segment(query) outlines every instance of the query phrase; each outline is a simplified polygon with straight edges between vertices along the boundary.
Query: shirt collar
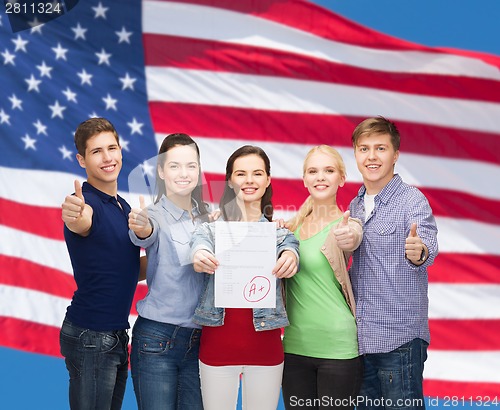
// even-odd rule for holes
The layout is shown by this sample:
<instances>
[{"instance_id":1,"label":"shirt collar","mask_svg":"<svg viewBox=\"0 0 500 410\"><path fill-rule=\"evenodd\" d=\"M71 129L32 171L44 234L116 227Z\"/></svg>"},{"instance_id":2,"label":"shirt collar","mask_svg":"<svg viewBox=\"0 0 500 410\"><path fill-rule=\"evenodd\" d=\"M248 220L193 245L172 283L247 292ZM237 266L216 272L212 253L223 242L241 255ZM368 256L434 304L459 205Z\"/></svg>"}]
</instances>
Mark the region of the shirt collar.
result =
<instances>
[{"instance_id":1,"label":"shirt collar","mask_svg":"<svg viewBox=\"0 0 500 410\"><path fill-rule=\"evenodd\" d=\"M160 198L160 204L165 210L171 214L174 219L179 220L186 211L186 210L180 208L176 205L164 195ZM193 207L191 211L194 218L199 215L198 202L192 198L192 203Z\"/></svg>"},{"instance_id":2,"label":"shirt collar","mask_svg":"<svg viewBox=\"0 0 500 410\"><path fill-rule=\"evenodd\" d=\"M103 192L96 188L86 181L85 181L82 186L82 191L89 191L93 193L98 196L101 200L102 202L106 202L115 201L116 203L117 198L108 194ZM116 197L120 198L118 195Z\"/></svg>"},{"instance_id":3,"label":"shirt collar","mask_svg":"<svg viewBox=\"0 0 500 410\"><path fill-rule=\"evenodd\" d=\"M395 174L391 180L387 184L376 196L382 203L387 203L392 196L396 193L403 182L399 174ZM359 189L357 197L362 198L366 193L366 188L364 184Z\"/></svg>"}]
</instances>

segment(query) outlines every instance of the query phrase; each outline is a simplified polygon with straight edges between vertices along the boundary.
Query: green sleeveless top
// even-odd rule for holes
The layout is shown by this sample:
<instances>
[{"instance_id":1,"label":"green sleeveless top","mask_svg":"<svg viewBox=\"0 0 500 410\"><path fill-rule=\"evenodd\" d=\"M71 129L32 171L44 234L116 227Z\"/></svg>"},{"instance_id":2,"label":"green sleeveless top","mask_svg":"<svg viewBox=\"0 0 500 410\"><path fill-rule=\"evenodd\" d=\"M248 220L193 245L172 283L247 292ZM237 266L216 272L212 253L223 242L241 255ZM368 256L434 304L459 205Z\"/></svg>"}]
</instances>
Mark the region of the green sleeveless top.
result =
<instances>
[{"instance_id":1,"label":"green sleeveless top","mask_svg":"<svg viewBox=\"0 0 500 410\"><path fill-rule=\"evenodd\" d=\"M336 359L350 359L358 356L358 349L355 319L352 314L342 292L341 286L337 280L331 267L326 258L320 251L333 225L340 222L341 218L329 224L321 231L306 240L300 240L300 225L294 233L300 243L300 271L290 279L286 279L286 308L290 324L285 330L283 342L285 353L294 354L317 358Z\"/></svg>"}]
</instances>

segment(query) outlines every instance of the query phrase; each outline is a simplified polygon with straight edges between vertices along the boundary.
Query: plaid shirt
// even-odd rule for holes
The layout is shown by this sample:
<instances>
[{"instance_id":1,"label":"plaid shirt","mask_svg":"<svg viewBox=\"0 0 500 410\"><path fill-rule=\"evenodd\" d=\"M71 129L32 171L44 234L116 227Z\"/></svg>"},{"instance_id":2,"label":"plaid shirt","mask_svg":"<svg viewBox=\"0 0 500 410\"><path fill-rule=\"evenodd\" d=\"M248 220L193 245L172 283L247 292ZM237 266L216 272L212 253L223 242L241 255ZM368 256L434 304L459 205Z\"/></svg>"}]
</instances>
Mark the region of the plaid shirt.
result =
<instances>
[{"instance_id":1,"label":"plaid shirt","mask_svg":"<svg viewBox=\"0 0 500 410\"><path fill-rule=\"evenodd\" d=\"M417 337L430 342L428 322L428 278L427 269L433 262L438 252L437 235L437 226L427 199L418 189L405 184L397 173L375 198L375 208L364 224L363 242L354 253L350 273L356 304L356 316L360 354L389 352ZM429 250L429 257L421 266L415 266L405 258L405 242L413 222L417 223L417 233ZM365 221L364 196L366 190L363 185L350 205L351 216Z\"/></svg>"}]
</instances>

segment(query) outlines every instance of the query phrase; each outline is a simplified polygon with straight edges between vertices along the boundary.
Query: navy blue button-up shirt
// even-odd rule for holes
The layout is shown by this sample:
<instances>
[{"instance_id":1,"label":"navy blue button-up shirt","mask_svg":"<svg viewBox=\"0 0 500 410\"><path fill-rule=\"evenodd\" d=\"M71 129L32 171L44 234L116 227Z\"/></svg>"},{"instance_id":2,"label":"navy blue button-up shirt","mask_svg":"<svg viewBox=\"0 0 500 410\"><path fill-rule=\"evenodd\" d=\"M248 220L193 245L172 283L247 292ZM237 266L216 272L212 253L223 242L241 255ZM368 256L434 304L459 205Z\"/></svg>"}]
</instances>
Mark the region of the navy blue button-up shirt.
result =
<instances>
[{"instance_id":1,"label":"navy blue button-up shirt","mask_svg":"<svg viewBox=\"0 0 500 410\"><path fill-rule=\"evenodd\" d=\"M353 261L350 272L356 304L356 316L358 331L358 339L360 354L389 352L417 337L430 342L428 319L428 278L427 269L433 262L438 252L437 227L429 203L420 190L405 184L397 173L388 184L375 197L375 206L372 214L365 218L364 199L366 190L363 185L350 205L351 216L365 221L363 229L364 235L361 245L353 254ZM429 257L422 265L416 266L405 258L405 241L408 236L412 223L417 223L417 233L429 250Z\"/></svg>"}]
</instances>

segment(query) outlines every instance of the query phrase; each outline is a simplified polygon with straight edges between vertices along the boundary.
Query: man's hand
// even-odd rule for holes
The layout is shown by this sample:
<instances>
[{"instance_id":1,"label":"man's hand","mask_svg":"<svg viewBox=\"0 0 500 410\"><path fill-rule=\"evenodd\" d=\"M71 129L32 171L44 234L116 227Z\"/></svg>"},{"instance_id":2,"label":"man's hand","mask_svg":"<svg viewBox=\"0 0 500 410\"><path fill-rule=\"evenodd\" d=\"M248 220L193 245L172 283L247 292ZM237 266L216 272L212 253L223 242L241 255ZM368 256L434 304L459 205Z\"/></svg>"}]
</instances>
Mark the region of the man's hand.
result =
<instances>
[{"instance_id":1,"label":"man's hand","mask_svg":"<svg viewBox=\"0 0 500 410\"><path fill-rule=\"evenodd\" d=\"M148 213L144 198L141 194L139 198L140 204L140 208L133 208L129 214L129 227L136 235L140 239L144 239L150 236L153 231L153 228L150 222L148 217Z\"/></svg>"},{"instance_id":2,"label":"man's hand","mask_svg":"<svg viewBox=\"0 0 500 410\"><path fill-rule=\"evenodd\" d=\"M93 211L91 207L85 204L85 200L82 191L81 183L75 179L74 183L75 195L67 195L62 205L62 219L69 230L80 235L86 236L91 228Z\"/></svg>"},{"instance_id":3,"label":"man's hand","mask_svg":"<svg viewBox=\"0 0 500 410\"><path fill-rule=\"evenodd\" d=\"M417 224L414 222L411 226L409 235L406 239L405 248L405 252L406 258L416 265L421 265L424 261L421 260L422 251L426 252L424 260L427 258L427 249L421 238L417 235Z\"/></svg>"}]
</instances>

